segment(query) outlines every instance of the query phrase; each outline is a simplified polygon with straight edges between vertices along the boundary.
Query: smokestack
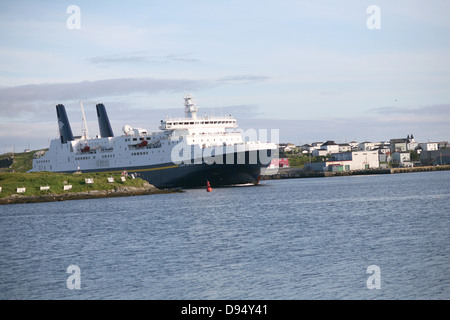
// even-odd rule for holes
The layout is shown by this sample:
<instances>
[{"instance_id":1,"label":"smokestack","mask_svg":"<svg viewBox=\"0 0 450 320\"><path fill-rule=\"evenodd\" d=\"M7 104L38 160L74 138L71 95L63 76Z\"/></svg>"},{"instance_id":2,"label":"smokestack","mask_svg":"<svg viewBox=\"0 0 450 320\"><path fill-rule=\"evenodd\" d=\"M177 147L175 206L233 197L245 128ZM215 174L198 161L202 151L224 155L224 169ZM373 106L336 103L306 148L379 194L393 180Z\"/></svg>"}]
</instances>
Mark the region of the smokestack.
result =
<instances>
[{"instance_id":1,"label":"smokestack","mask_svg":"<svg viewBox=\"0 0 450 320\"><path fill-rule=\"evenodd\" d=\"M60 104L56 105L57 116L59 128L61 143L66 143L69 141L75 140L74 139L70 125L64 105Z\"/></svg>"},{"instance_id":2,"label":"smokestack","mask_svg":"<svg viewBox=\"0 0 450 320\"><path fill-rule=\"evenodd\" d=\"M101 137L112 137L114 136L110 123L106 110L105 106L102 104L97 104L96 106L100 133Z\"/></svg>"}]
</instances>

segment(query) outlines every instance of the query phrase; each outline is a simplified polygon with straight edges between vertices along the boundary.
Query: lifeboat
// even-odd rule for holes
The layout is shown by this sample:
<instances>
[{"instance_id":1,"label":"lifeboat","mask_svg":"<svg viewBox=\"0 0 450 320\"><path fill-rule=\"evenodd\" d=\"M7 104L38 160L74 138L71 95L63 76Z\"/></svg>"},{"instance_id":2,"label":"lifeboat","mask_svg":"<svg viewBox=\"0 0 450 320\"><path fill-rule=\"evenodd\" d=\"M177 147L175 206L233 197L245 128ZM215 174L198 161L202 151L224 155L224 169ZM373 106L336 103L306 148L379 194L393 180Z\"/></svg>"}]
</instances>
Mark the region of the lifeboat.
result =
<instances>
[{"instance_id":1,"label":"lifeboat","mask_svg":"<svg viewBox=\"0 0 450 320\"><path fill-rule=\"evenodd\" d=\"M140 147L144 147L148 145L148 141L144 140L142 142L137 145L137 147L142 148Z\"/></svg>"},{"instance_id":2,"label":"lifeboat","mask_svg":"<svg viewBox=\"0 0 450 320\"><path fill-rule=\"evenodd\" d=\"M83 153L88 152L90 151L90 147L86 145L85 147L81 149L82 154Z\"/></svg>"}]
</instances>

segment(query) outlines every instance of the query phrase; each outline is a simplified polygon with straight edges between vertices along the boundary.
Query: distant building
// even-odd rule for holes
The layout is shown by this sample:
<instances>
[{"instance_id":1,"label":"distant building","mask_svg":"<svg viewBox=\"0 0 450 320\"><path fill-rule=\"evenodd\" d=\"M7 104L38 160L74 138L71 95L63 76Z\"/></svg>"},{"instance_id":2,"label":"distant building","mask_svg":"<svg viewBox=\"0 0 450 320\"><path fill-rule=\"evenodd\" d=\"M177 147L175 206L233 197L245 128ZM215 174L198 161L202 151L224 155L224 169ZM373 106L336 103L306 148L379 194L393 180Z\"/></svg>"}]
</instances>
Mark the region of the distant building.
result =
<instances>
[{"instance_id":1,"label":"distant building","mask_svg":"<svg viewBox=\"0 0 450 320\"><path fill-rule=\"evenodd\" d=\"M358 146L359 150L363 151L372 150L375 148L375 143L366 141L364 142L360 142Z\"/></svg>"},{"instance_id":2,"label":"distant building","mask_svg":"<svg viewBox=\"0 0 450 320\"><path fill-rule=\"evenodd\" d=\"M411 161L410 160L410 153L408 152L394 152L392 158L394 163L398 163L400 167L412 167L413 165Z\"/></svg>"},{"instance_id":3,"label":"distant building","mask_svg":"<svg viewBox=\"0 0 450 320\"><path fill-rule=\"evenodd\" d=\"M392 155L395 152L403 152L407 151L407 139L391 139L390 142L390 151Z\"/></svg>"},{"instance_id":4,"label":"distant building","mask_svg":"<svg viewBox=\"0 0 450 320\"><path fill-rule=\"evenodd\" d=\"M312 150L311 154L313 154L311 155L315 157L322 156L326 156L328 155L328 151L325 149L314 149L315 150Z\"/></svg>"},{"instance_id":5,"label":"distant building","mask_svg":"<svg viewBox=\"0 0 450 320\"><path fill-rule=\"evenodd\" d=\"M358 146L358 142L354 141L351 141L348 143L353 151L357 150L358 148L359 150Z\"/></svg>"},{"instance_id":6,"label":"distant building","mask_svg":"<svg viewBox=\"0 0 450 320\"><path fill-rule=\"evenodd\" d=\"M306 170L321 171L344 171L361 170L373 168L379 168L379 160L377 151L354 151L350 152L340 153L335 153L331 154L330 160L323 162L306 164L305 167Z\"/></svg>"},{"instance_id":7,"label":"distant building","mask_svg":"<svg viewBox=\"0 0 450 320\"><path fill-rule=\"evenodd\" d=\"M410 160L410 153L408 152L394 152L392 156L393 157L393 161L397 163L405 162L409 162Z\"/></svg>"},{"instance_id":8,"label":"distant building","mask_svg":"<svg viewBox=\"0 0 450 320\"><path fill-rule=\"evenodd\" d=\"M289 167L289 161L287 157L282 156L279 158L273 158L270 163L268 167L269 169L285 167Z\"/></svg>"},{"instance_id":9,"label":"distant building","mask_svg":"<svg viewBox=\"0 0 450 320\"><path fill-rule=\"evenodd\" d=\"M285 152L289 152L295 149L296 147L296 145L291 143L287 143L285 148L284 149Z\"/></svg>"},{"instance_id":10,"label":"distant building","mask_svg":"<svg viewBox=\"0 0 450 320\"><path fill-rule=\"evenodd\" d=\"M315 150L320 149L320 148L323 143L324 142L314 142L310 145L309 150L310 154L311 153Z\"/></svg>"},{"instance_id":11,"label":"distant building","mask_svg":"<svg viewBox=\"0 0 450 320\"><path fill-rule=\"evenodd\" d=\"M438 142L438 149L444 149L448 147L448 141L442 141Z\"/></svg>"},{"instance_id":12,"label":"distant building","mask_svg":"<svg viewBox=\"0 0 450 320\"><path fill-rule=\"evenodd\" d=\"M380 146L373 149L374 150L376 150L380 153L378 154L390 155L390 146L382 145L380 145Z\"/></svg>"},{"instance_id":13,"label":"distant building","mask_svg":"<svg viewBox=\"0 0 450 320\"><path fill-rule=\"evenodd\" d=\"M326 150L327 154L336 153L340 152L339 151L339 145L334 142L335 141L329 140L328 141L322 144L320 148L322 150Z\"/></svg>"},{"instance_id":14,"label":"distant building","mask_svg":"<svg viewBox=\"0 0 450 320\"><path fill-rule=\"evenodd\" d=\"M339 148L339 152L341 153L342 152L348 152L352 151L352 149L350 145L351 144L345 143L341 144L338 144Z\"/></svg>"},{"instance_id":15,"label":"distant building","mask_svg":"<svg viewBox=\"0 0 450 320\"><path fill-rule=\"evenodd\" d=\"M423 150L420 154L420 160L423 166L424 165L449 165L450 163L450 149L441 149L443 150L439 150L427 151Z\"/></svg>"},{"instance_id":16,"label":"distant building","mask_svg":"<svg viewBox=\"0 0 450 320\"><path fill-rule=\"evenodd\" d=\"M420 145L423 151L433 151L438 150L439 143L437 142L429 142L425 143L420 143Z\"/></svg>"}]
</instances>

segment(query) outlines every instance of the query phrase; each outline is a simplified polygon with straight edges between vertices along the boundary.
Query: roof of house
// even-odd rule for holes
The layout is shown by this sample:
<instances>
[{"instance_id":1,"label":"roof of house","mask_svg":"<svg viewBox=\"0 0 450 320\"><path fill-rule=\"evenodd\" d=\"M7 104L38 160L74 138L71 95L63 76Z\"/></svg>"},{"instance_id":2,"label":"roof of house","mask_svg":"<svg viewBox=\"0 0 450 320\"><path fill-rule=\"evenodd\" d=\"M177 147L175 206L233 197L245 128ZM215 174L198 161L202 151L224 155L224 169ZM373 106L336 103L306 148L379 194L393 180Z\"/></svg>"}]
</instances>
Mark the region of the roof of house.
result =
<instances>
[{"instance_id":1,"label":"roof of house","mask_svg":"<svg viewBox=\"0 0 450 320\"><path fill-rule=\"evenodd\" d=\"M406 141L406 139L402 138L398 139L390 139L390 142L393 143L405 143Z\"/></svg>"},{"instance_id":2,"label":"roof of house","mask_svg":"<svg viewBox=\"0 0 450 320\"><path fill-rule=\"evenodd\" d=\"M329 140L323 144L321 145L324 146L333 145L337 145L334 141L330 140Z\"/></svg>"}]
</instances>

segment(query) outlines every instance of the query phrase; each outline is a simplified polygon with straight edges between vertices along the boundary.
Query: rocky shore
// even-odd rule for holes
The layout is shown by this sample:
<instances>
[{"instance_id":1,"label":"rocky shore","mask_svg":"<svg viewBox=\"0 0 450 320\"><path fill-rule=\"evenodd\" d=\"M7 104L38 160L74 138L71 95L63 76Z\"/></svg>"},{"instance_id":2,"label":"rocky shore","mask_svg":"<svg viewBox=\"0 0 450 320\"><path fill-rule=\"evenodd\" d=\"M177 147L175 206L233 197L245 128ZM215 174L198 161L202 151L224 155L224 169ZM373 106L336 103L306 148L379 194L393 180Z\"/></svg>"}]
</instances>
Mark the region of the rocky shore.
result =
<instances>
[{"instance_id":1,"label":"rocky shore","mask_svg":"<svg viewBox=\"0 0 450 320\"><path fill-rule=\"evenodd\" d=\"M0 198L0 204L34 203L60 201L70 200L91 199L101 198L118 197L132 196L156 194L183 192L179 190L159 189L148 183L141 187L134 187L128 186L120 187L108 190L94 190L79 192L70 192L58 194L54 193L50 193L41 195L26 195L14 194L8 197Z\"/></svg>"}]
</instances>

